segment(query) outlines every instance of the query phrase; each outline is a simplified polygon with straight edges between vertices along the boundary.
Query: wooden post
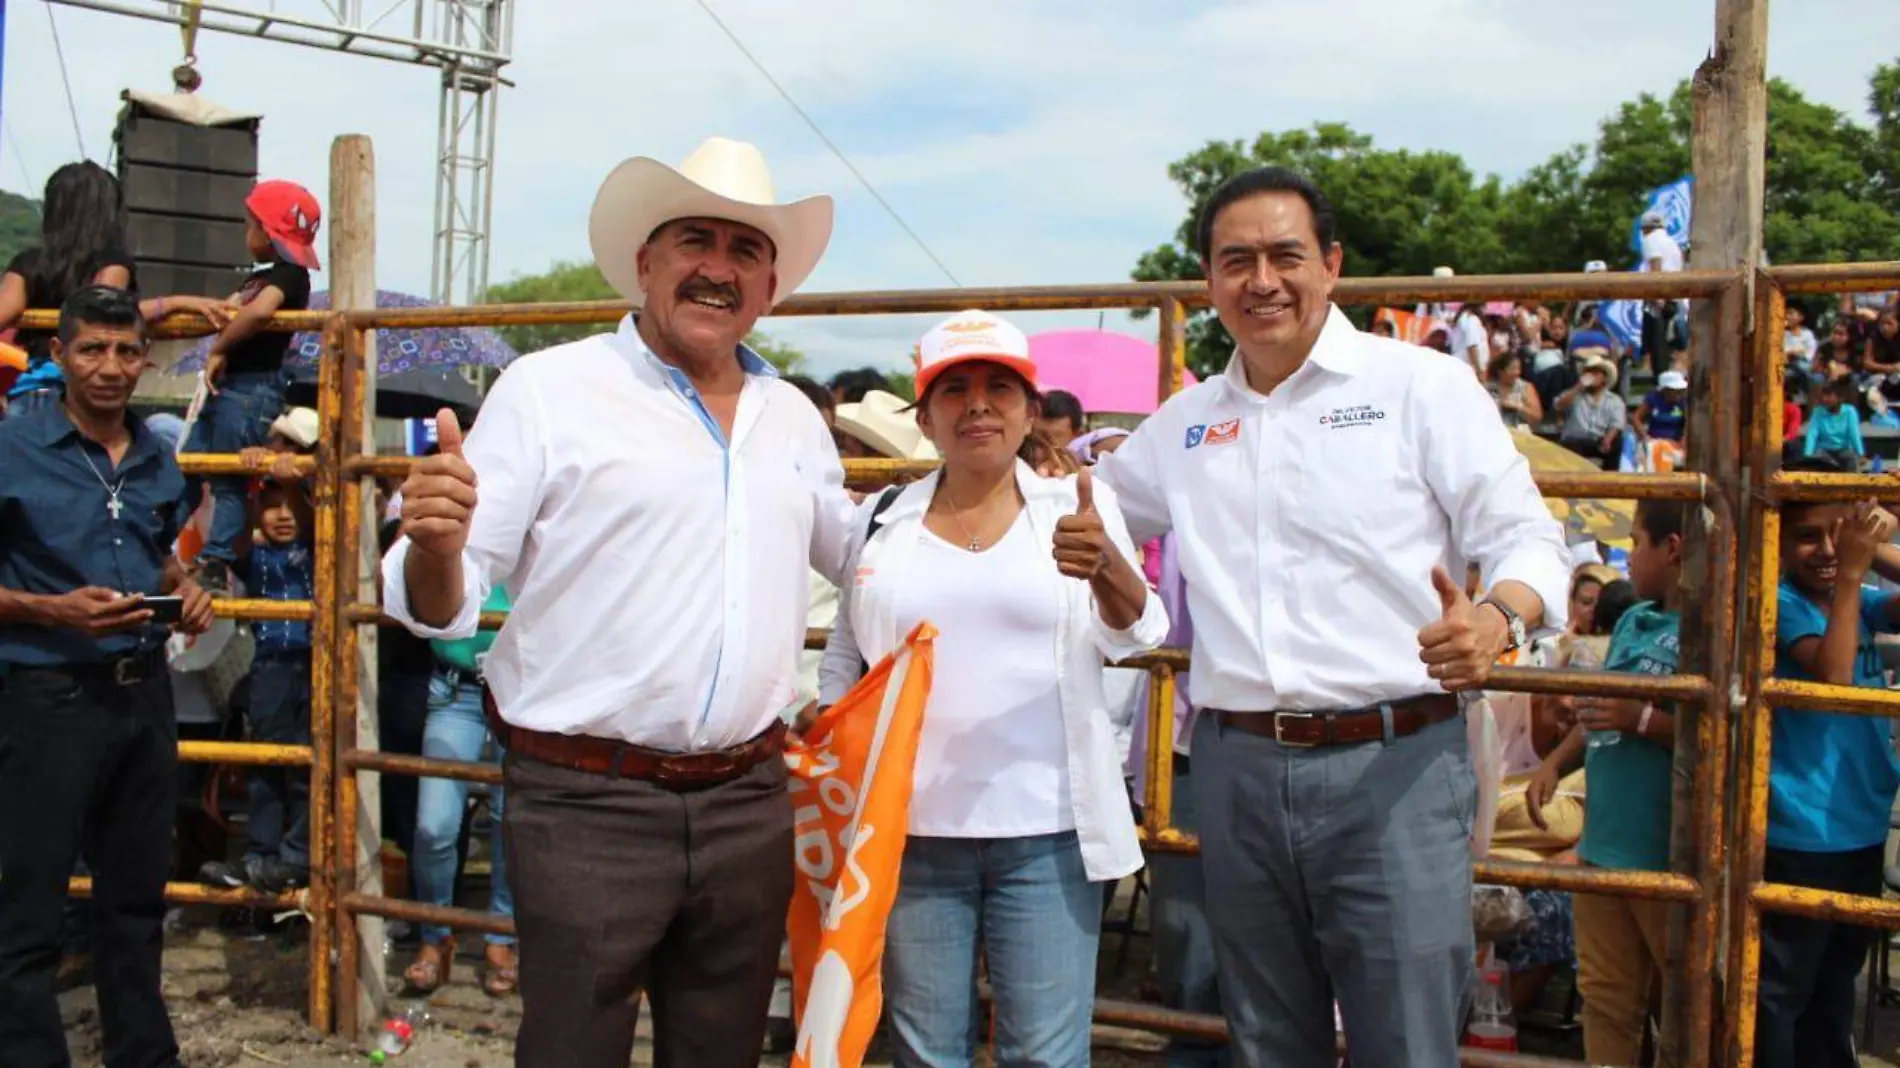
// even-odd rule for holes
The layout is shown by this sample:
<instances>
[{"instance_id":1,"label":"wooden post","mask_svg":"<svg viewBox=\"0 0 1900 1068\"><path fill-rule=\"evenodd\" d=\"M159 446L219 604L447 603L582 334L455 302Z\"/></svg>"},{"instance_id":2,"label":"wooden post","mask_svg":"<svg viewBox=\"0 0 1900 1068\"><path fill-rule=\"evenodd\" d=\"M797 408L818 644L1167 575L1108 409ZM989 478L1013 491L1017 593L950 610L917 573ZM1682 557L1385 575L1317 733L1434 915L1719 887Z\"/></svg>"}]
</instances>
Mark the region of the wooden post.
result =
<instances>
[{"instance_id":1,"label":"wooden post","mask_svg":"<svg viewBox=\"0 0 1900 1068\"><path fill-rule=\"evenodd\" d=\"M339 799L355 798L354 812L338 811L338 821L350 821L355 833L340 835L339 845L352 846L351 855L338 858L345 870L338 889L339 965L355 964L354 974L339 976L339 1030L353 1040L380 1020L385 999L385 921L378 916L354 916L340 904L347 892L382 894L380 787L378 774L351 772L340 758L343 748L378 749L376 626L357 627L345 621L355 639L339 643L341 653L355 656L337 665L338 673L350 673L356 700L338 710L338 718L354 717L354 730L338 730L338 775L356 780L355 790L338 790ZM375 223L373 147L367 135L345 135L334 139L330 162L330 291L333 311L371 310L375 307ZM350 601L376 603L380 570L373 479L341 486L339 495L356 498L344 515L355 524L339 541L339 602L331 608L342 614ZM360 344L345 344L346 360L360 355L360 364L344 367L346 406L341 419L344 435L338 459L374 452L376 342L374 331L365 333Z\"/></svg>"},{"instance_id":2,"label":"wooden post","mask_svg":"<svg viewBox=\"0 0 1900 1068\"><path fill-rule=\"evenodd\" d=\"M1714 49L1695 74L1692 167L1694 178L1690 259L1697 270L1735 270L1738 282L1718 298L1694 302L1691 313L1689 426L1690 466L1708 477L1705 506L1689 525L1684 570L1682 670L1707 673L1713 685L1706 705L1685 705L1678 721L1673 817L1673 858L1700 886L1698 899L1671 923L1672 986L1664 1003L1664 1031L1682 1068L1704 1068L1720 1043L1714 1033L1715 959L1722 929L1727 836L1723 818L1740 636L1756 632L1739 620L1741 526L1747 517L1747 471L1742 454L1743 426L1749 408L1744 390L1753 310L1754 273L1761 262L1766 121L1767 0L1716 0ZM1758 455L1746 461L1750 468L1766 460Z\"/></svg>"}]
</instances>

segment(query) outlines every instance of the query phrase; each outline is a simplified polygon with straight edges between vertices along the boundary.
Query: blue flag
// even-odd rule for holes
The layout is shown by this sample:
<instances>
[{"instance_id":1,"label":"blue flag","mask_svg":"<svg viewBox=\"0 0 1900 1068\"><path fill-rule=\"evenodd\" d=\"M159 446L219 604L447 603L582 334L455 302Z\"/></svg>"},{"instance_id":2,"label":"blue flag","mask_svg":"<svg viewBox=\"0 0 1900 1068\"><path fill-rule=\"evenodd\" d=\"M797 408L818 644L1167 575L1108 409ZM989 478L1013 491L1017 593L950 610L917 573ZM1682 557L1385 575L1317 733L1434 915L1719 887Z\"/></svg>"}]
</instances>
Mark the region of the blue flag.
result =
<instances>
[{"instance_id":1,"label":"blue flag","mask_svg":"<svg viewBox=\"0 0 1900 1068\"><path fill-rule=\"evenodd\" d=\"M1643 301L1627 300L1603 300L1599 306L1599 319L1603 326L1619 344L1635 352L1640 352L1642 343Z\"/></svg>"},{"instance_id":2,"label":"blue flag","mask_svg":"<svg viewBox=\"0 0 1900 1068\"><path fill-rule=\"evenodd\" d=\"M1684 249L1688 249L1691 230L1693 176L1686 175L1674 181L1651 190L1645 199L1644 207L1632 224L1632 248L1640 258L1642 251L1642 235L1641 220L1644 215L1654 211L1663 217L1665 231Z\"/></svg>"}]
</instances>

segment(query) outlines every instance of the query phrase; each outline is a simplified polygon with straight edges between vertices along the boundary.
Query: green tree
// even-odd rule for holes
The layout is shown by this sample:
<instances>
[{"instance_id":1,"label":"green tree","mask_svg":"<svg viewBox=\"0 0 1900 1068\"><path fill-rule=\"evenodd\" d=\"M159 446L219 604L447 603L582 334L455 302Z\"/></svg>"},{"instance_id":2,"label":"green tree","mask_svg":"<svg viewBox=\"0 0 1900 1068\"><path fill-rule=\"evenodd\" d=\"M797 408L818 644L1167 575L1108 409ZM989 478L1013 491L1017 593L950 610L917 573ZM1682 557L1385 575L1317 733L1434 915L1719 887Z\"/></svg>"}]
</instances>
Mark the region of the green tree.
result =
<instances>
[{"instance_id":1,"label":"green tree","mask_svg":"<svg viewBox=\"0 0 1900 1068\"><path fill-rule=\"evenodd\" d=\"M1213 141L1168 167L1190 207L1172 242L1141 255L1132 274L1138 280L1200 278L1193 231L1201 207L1218 183L1248 166L1288 166L1312 177L1334 202L1347 273L1362 276L1428 273L1435 265L1452 265L1461 273L1573 271L1599 258L1620 269L1634 262L1631 229L1648 191L1690 172L1693 101L1686 80L1665 98L1646 93L1623 104L1600 124L1595 142L1565 148L1512 183L1473 175L1460 159L1447 153L1383 149L1343 124L1321 123L1307 129L1263 134L1252 143ZM1900 259L1900 63L1875 70L1870 80L1869 125L1804 96L1787 82L1771 80L1764 230L1766 251L1774 263ZM1189 325L1190 363L1202 375L1223 365L1232 345L1211 315L1203 313Z\"/></svg>"},{"instance_id":2,"label":"green tree","mask_svg":"<svg viewBox=\"0 0 1900 1068\"><path fill-rule=\"evenodd\" d=\"M38 202L16 194L0 192L0 264L6 263L21 251L39 241L41 221Z\"/></svg>"},{"instance_id":3,"label":"green tree","mask_svg":"<svg viewBox=\"0 0 1900 1068\"><path fill-rule=\"evenodd\" d=\"M504 304L616 300L618 296L591 261L557 262L545 273L518 277L487 290L486 302ZM528 353L601 332L602 328L598 323L499 327L498 331L517 352ZM806 365L806 357L800 350L755 330L745 342L783 373L799 373Z\"/></svg>"}]
</instances>

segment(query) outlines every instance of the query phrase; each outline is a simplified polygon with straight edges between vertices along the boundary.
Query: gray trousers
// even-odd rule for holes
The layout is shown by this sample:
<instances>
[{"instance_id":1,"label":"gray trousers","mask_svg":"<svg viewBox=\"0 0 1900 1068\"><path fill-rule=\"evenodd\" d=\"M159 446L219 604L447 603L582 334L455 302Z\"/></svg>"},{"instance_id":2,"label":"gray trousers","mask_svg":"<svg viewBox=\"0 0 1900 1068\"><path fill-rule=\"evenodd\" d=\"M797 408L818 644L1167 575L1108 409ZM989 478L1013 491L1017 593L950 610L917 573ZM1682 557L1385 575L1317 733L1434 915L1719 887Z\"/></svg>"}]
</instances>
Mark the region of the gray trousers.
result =
<instances>
[{"instance_id":1,"label":"gray trousers","mask_svg":"<svg viewBox=\"0 0 1900 1068\"><path fill-rule=\"evenodd\" d=\"M1230 1027L1233 1062L1242 1068L1329 1068L1336 1063L1333 1003L1338 1001L1353 1068L1454 1068L1463 1014L1476 975L1469 845L1477 793L1462 717L1439 723L1406 738L1347 747L1300 749L1220 725L1203 714L1191 745L1210 924L1214 937L1223 1010Z\"/></svg>"},{"instance_id":2,"label":"gray trousers","mask_svg":"<svg viewBox=\"0 0 1900 1068\"><path fill-rule=\"evenodd\" d=\"M653 1021L655 1068L750 1068L758 1064L793 884L793 810L786 793L785 762L771 758L730 783L681 792L633 779L613 780L510 755L503 762L508 801L504 825L519 937L521 1016L515 1063L523 1068L627 1068L633 1044L638 991L646 991Z\"/></svg>"}]
</instances>

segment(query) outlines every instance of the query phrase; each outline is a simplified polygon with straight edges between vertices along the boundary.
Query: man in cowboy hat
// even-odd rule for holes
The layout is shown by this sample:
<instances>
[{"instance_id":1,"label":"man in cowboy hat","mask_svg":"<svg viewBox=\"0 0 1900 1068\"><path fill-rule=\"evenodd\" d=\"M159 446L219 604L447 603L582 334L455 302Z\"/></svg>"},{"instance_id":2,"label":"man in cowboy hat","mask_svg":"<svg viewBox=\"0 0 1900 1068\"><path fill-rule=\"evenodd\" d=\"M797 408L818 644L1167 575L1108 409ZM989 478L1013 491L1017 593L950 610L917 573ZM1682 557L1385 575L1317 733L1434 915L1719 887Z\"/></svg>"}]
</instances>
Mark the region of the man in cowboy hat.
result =
<instances>
[{"instance_id":1,"label":"man in cowboy hat","mask_svg":"<svg viewBox=\"0 0 1900 1068\"><path fill-rule=\"evenodd\" d=\"M1628 416L1626 400L1613 390L1618 368L1600 348L1579 350L1579 382L1557 397L1554 407L1564 417L1559 440L1565 447L1596 462L1607 469L1614 469L1621 460L1622 439Z\"/></svg>"},{"instance_id":2,"label":"man in cowboy hat","mask_svg":"<svg viewBox=\"0 0 1900 1068\"><path fill-rule=\"evenodd\" d=\"M520 358L498 382L465 445L451 413L438 415L440 455L423 461L402 487L402 536L384 562L384 605L419 636L468 638L491 586L506 585L515 606L484 664L492 727L505 750L506 844L515 894L523 1010L515 1060L533 1068L625 1068L632 1043L638 990L649 996L660 1068L748 1068L758 1061L793 882L793 815L786 791L781 712L806 700L794 689L806 611L808 564L837 581L852 510L833 443L818 411L742 342L759 317L805 281L829 241L833 205L827 196L779 204L762 156L752 145L710 138L676 170L647 157L625 161L608 176L593 205L589 233L597 267L634 308L615 331Z\"/></svg>"}]
</instances>

